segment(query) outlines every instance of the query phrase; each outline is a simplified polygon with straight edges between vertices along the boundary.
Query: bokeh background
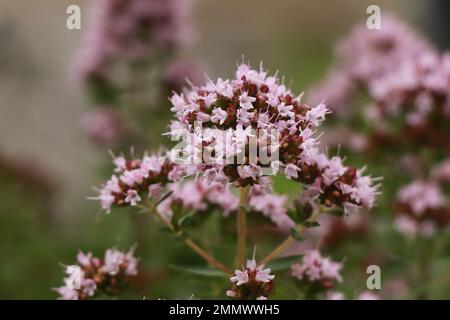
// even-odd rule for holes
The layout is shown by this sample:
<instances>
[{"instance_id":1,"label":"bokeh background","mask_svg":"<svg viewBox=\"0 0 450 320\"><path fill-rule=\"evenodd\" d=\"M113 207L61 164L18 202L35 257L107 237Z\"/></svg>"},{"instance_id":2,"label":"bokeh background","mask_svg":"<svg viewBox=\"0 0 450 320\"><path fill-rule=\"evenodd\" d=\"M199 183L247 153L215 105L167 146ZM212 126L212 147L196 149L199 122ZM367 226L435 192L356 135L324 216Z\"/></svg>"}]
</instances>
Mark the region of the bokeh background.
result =
<instances>
[{"instance_id":1,"label":"bokeh background","mask_svg":"<svg viewBox=\"0 0 450 320\"><path fill-rule=\"evenodd\" d=\"M83 28L88 9L88 1L70 0L15 1L0 0L0 299L54 299L58 295L50 289L61 284L61 263L72 263L78 249L90 250L99 254L112 244L125 249L137 241L136 233L148 241L139 244L137 251L146 270L128 297L171 298L188 298L193 293L202 298L221 295L221 283L206 284L195 277L185 277L164 266L164 261L188 261L193 258L180 247L168 245L164 236L159 235L151 225L138 232L142 225L123 211L107 215L99 211L98 203L85 198L95 193L91 186L99 185L108 174L104 164L109 161L108 148L100 148L89 141L80 126L80 119L90 105L85 93L70 77L70 66L79 44L82 31L66 29L66 6L77 3L81 7ZM366 20L366 7L374 1L343 0L339 1L268 0L226 1L193 0L192 19L195 43L184 50L182 54L202 63L210 76L230 76L242 55L255 66L261 61L272 71L279 70L295 92L301 92L319 80L330 66L334 46L337 40L347 34L354 24ZM449 10L445 1L406 0L402 1L377 1L383 12L393 12L412 25L440 48L447 48L450 44ZM439 261L432 297L450 298L450 261ZM160 112L148 114L149 125L154 126L153 135L158 138L168 120ZM342 249L345 254L363 255L367 248L383 250L382 244L373 239L365 247ZM364 289L365 269L354 267L348 277ZM289 185L280 184L280 190L289 190ZM281 292L278 297L287 297L288 293ZM376 174L378 169L371 167L370 172ZM148 148L157 148L156 142Z\"/></svg>"}]
</instances>

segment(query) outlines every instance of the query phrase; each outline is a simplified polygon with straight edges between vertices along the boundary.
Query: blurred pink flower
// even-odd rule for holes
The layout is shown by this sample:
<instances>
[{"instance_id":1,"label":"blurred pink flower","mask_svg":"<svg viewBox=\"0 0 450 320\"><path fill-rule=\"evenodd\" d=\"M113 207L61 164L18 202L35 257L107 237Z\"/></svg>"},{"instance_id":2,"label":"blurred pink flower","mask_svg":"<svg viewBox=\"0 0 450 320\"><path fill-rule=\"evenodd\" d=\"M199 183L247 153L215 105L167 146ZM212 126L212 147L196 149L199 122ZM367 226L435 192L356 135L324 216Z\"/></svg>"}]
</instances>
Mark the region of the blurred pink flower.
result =
<instances>
[{"instance_id":1,"label":"blurred pink flower","mask_svg":"<svg viewBox=\"0 0 450 320\"><path fill-rule=\"evenodd\" d=\"M60 295L59 299L66 300L83 300L91 298L98 293L117 294L123 287L130 277L136 276L138 272L137 267L138 260L134 256L134 248L125 253L114 248L106 250L103 260L93 256L91 252L86 254L80 251L77 256L79 265L74 265L65 267L65 273L69 276L64 279L65 285L54 290Z\"/></svg>"},{"instance_id":2,"label":"blurred pink flower","mask_svg":"<svg viewBox=\"0 0 450 320\"><path fill-rule=\"evenodd\" d=\"M125 133L125 128L118 114L107 108L99 108L86 112L81 120L81 124L90 140L97 144L102 145L111 146L117 144L124 135Z\"/></svg>"},{"instance_id":3,"label":"blurred pink flower","mask_svg":"<svg viewBox=\"0 0 450 320\"><path fill-rule=\"evenodd\" d=\"M341 263L334 262L328 258L324 258L317 250L309 250L304 255L301 262L293 264L291 268L291 273L293 277L299 280L303 283L318 284L320 288L327 290L332 288L334 286L334 282L342 282L342 278L340 271L342 267Z\"/></svg>"},{"instance_id":4,"label":"blurred pink flower","mask_svg":"<svg viewBox=\"0 0 450 320\"><path fill-rule=\"evenodd\" d=\"M191 34L188 18L189 0L96 0L91 2L89 23L83 34L81 46L75 61L74 69L80 81L85 82L106 76L110 72L111 65L118 60L138 59L143 58L147 59L161 50L170 50L180 46L189 41Z\"/></svg>"}]
</instances>

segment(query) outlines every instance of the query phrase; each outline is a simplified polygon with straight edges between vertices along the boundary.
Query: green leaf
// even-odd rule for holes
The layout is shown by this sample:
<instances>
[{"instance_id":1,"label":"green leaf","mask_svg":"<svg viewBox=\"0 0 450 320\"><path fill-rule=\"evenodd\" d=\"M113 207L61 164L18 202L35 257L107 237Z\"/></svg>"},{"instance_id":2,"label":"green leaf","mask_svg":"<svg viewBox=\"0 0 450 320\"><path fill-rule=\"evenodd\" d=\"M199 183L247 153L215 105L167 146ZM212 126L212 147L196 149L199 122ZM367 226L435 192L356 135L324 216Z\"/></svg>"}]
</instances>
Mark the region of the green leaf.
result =
<instances>
[{"instance_id":1,"label":"green leaf","mask_svg":"<svg viewBox=\"0 0 450 320\"><path fill-rule=\"evenodd\" d=\"M174 270L199 276L208 277L228 277L229 275L219 270L213 269L207 267L191 266L169 265L170 268Z\"/></svg>"},{"instance_id":2,"label":"green leaf","mask_svg":"<svg viewBox=\"0 0 450 320\"><path fill-rule=\"evenodd\" d=\"M162 226L158 228L159 231L163 233L173 233L173 230L168 227L164 226Z\"/></svg>"},{"instance_id":3,"label":"green leaf","mask_svg":"<svg viewBox=\"0 0 450 320\"><path fill-rule=\"evenodd\" d=\"M299 215L298 215L297 211L292 209L288 209L287 212L287 214L294 222L299 223L300 221Z\"/></svg>"},{"instance_id":4,"label":"green leaf","mask_svg":"<svg viewBox=\"0 0 450 320\"><path fill-rule=\"evenodd\" d=\"M297 229L293 228L291 228L291 232L290 233L293 238L299 241L303 241L304 239L302 235Z\"/></svg>"},{"instance_id":5,"label":"green leaf","mask_svg":"<svg viewBox=\"0 0 450 320\"><path fill-rule=\"evenodd\" d=\"M313 228L318 227L321 225L318 222L314 221L306 221L302 224L307 228Z\"/></svg>"},{"instance_id":6,"label":"green leaf","mask_svg":"<svg viewBox=\"0 0 450 320\"><path fill-rule=\"evenodd\" d=\"M178 220L177 225L181 228L185 226L191 222L193 217L193 214L191 213L189 213L183 216Z\"/></svg>"},{"instance_id":7,"label":"green leaf","mask_svg":"<svg viewBox=\"0 0 450 320\"><path fill-rule=\"evenodd\" d=\"M290 268L292 264L300 259L303 255L293 255L291 256L284 257L276 259L275 259L268 263L267 266L269 268L274 272L286 270Z\"/></svg>"}]
</instances>

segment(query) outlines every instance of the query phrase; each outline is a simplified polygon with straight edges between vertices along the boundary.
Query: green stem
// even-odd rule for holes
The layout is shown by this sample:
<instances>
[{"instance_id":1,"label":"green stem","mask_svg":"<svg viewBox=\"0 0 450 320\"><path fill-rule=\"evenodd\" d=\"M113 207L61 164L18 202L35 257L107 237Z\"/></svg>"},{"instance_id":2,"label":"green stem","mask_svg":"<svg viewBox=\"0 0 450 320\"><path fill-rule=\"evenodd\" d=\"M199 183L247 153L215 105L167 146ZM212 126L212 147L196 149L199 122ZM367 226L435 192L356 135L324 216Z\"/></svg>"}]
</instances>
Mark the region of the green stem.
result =
<instances>
[{"instance_id":1,"label":"green stem","mask_svg":"<svg viewBox=\"0 0 450 320\"><path fill-rule=\"evenodd\" d=\"M227 267L219 261L215 259L212 255L205 251L192 240L189 238L187 238L182 241L186 245L191 249L198 255L204 259L207 263L216 268L228 274L232 274L232 270ZM155 214L158 219L167 227L172 231L177 232L171 222L166 219L152 206L152 207L147 208L150 212Z\"/></svg>"},{"instance_id":2,"label":"green stem","mask_svg":"<svg viewBox=\"0 0 450 320\"><path fill-rule=\"evenodd\" d=\"M240 188L240 197L239 208L237 218L237 237L236 260L236 266L239 267L244 266L246 257L247 233L247 226L246 207L248 204L248 197L250 189L250 186L245 186L247 187Z\"/></svg>"},{"instance_id":3,"label":"green stem","mask_svg":"<svg viewBox=\"0 0 450 320\"><path fill-rule=\"evenodd\" d=\"M429 298L428 293L428 285L430 278L431 274L430 273L432 253L431 251L431 247L428 242L428 239L424 239L426 243L423 243L422 249L420 253L419 260L419 281L422 285L422 287L419 291L417 295L417 300L426 300Z\"/></svg>"},{"instance_id":4,"label":"green stem","mask_svg":"<svg viewBox=\"0 0 450 320\"><path fill-rule=\"evenodd\" d=\"M290 236L286 239L276 248L268 255L261 261L261 264L266 264L275 258L276 258L286 251L296 240L294 237ZM320 215L322 211L318 209L307 221L313 222L317 220ZM296 229L299 233L305 232L304 231L306 227L303 225L298 225L297 224Z\"/></svg>"}]
</instances>

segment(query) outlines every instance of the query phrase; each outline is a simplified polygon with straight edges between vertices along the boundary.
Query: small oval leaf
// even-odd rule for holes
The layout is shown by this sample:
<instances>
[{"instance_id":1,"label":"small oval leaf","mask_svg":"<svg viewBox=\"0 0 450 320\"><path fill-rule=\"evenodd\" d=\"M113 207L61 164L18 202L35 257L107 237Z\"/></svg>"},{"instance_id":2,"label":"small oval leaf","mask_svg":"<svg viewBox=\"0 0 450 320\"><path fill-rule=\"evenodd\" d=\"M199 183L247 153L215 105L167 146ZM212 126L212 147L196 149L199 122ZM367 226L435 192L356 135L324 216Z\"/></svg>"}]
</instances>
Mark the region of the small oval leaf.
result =
<instances>
[{"instance_id":1,"label":"small oval leaf","mask_svg":"<svg viewBox=\"0 0 450 320\"><path fill-rule=\"evenodd\" d=\"M206 277L228 277L229 275L219 270L213 269L207 267L191 266L169 265L170 268L174 270L191 274Z\"/></svg>"}]
</instances>

